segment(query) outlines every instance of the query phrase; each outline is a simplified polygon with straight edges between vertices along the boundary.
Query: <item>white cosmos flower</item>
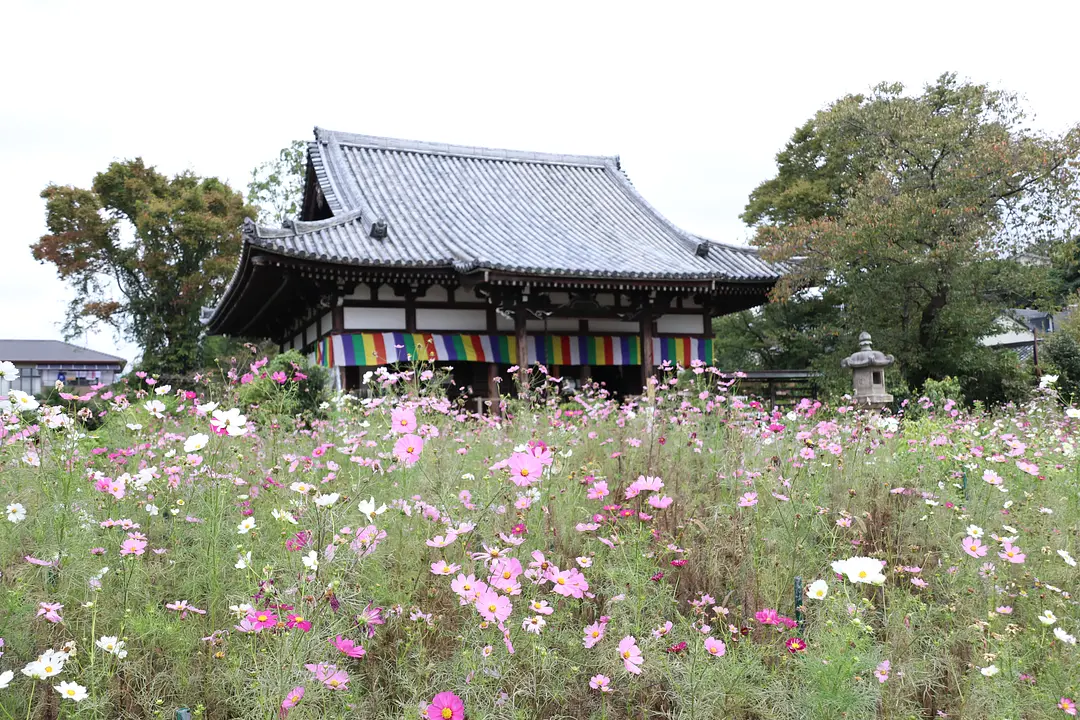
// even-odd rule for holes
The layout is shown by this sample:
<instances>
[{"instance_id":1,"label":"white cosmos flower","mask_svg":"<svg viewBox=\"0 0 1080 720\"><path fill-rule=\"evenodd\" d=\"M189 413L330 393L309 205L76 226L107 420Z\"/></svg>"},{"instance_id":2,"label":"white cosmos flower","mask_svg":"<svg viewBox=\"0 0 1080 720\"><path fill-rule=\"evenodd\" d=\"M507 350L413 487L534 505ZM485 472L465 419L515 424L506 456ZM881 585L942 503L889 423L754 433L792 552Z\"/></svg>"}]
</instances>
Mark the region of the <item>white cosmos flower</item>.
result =
<instances>
[{"instance_id":1,"label":"white cosmos flower","mask_svg":"<svg viewBox=\"0 0 1080 720\"><path fill-rule=\"evenodd\" d=\"M247 534L249 531L257 528L256 522L253 517L246 517L238 526L238 534Z\"/></svg>"},{"instance_id":2,"label":"white cosmos flower","mask_svg":"<svg viewBox=\"0 0 1080 720\"><path fill-rule=\"evenodd\" d=\"M74 682L63 681L57 686L53 687L63 698L78 702L83 700L89 695L85 687Z\"/></svg>"},{"instance_id":3,"label":"white cosmos flower","mask_svg":"<svg viewBox=\"0 0 1080 720\"><path fill-rule=\"evenodd\" d=\"M0 673L0 690L8 689L7 688L14 677L14 672L9 670L4 672Z\"/></svg>"},{"instance_id":4,"label":"white cosmos flower","mask_svg":"<svg viewBox=\"0 0 1080 720\"><path fill-rule=\"evenodd\" d=\"M871 584L882 584L886 581L882 569L882 565L880 561L873 558L857 556L845 560L832 563L832 568L839 574L845 575L851 582Z\"/></svg>"},{"instance_id":5,"label":"white cosmos flower","mask_svg":"<svg viewBox=\"0 0 1080 720\"><path fill-rule=\"evenodd\" d=\"M238 618L242 618L248 615L254 608L250 603L242 603L241 604L229 606L229 610L235 614Z\"/></svg>"},{"instance_id":6,"label":"white cosmos flower","mask_svg":"<svg viewBox=\"0 0 1080 720\"><path fill-rule=\"evenodd\" d=\"M64 653L50 649L22 669L23 674L36 679L43 679L57 675L62 671L67 658Z\"/></svg>"},{"instance_id":7,"label":"white cosmos flower","mask_svg":"<svg viewBox=\"0 0 1080 720\"><path fill-rule=\"evenodd\" d=\"M20 503L13 503L6 506L6 512L8 521L15 523L21 522L23 520L28 516L25 507Z\"/></svg>"},{"instance_id":8,"label":"white cosmos flower","mask_svg":"<svg viewBox=\"0 0 1080 720\"><path fill-rule=\"evenodd\" d=\"M1080 419L1080 409L1070 407L1065 410L1066 416L1073 419Z\"/></svg>"},{"instance_id":9,"label":"white cosmos flower","mask_svg":"<svg viewBox=\"0 0 1080 720\"><path fill-rule=\"evenodd\" d=\"M217 410L212 411L213 424L224 429L229 436L241 436L247 434L247 417L241 414L239 408L233 408L227 411Z\"/></svg>"},{"instance_id":10,"label":"white cosmos flower","mask_svg":"<svg viewBox=\"0 0 1080 720\"><path fill-rule=\"evenodd\" d=\"M358 502L358 510L368 518L369 522L373 520L373 516L381 514L385 512L387 508L385 504L382 505L376 509L375 501L372 495L369 500L365 501L362 500Z\"/></svg>"},{"instance_id":11,"label":"white cosmos flower","mask_svg":"<svg viewBox=\"0 0 1080 720\"><path fill-rule=\"evenodd\" d=\"M306 494L310 492L315 489L314 486L307 483L297 481L290 484L290 489L297 493Z\"/></svg>"},{"instance_id":12,"label":"white cosmos flower","mask_svg":"<svg viewBox=\"0 0 1080 720\"><path fill-rule=\"evenodd\" d=\"M118 658L123 659L128 654L124 647L126 643L115 636L102 636L95 644L101 649L106 652L117 656Z\"/></svg>"},{"instance_id":13,"label":"white cosmos flower","mask_svg":"<svg viewBox=\"0 0 1080 720\"><path fill-rule=\"evenodd\" d=\"M1057 618L1051 610L1048 609L1038 616L1039 621L1045 625L1049 626L1057 622Z\"/></svg>"},{"instance_id":14,"label":"white cosmos flower","mask_svg":"<svg viewBox=\"0 0 1080 720\"><path fill-rule=\"evenodd\" d=\"M191 436L186 439L183 448L185 453L193 453L204 449L207 445L210 439L208 435L203 433L198 433Z\"/></svg>"},{"instance_id":15,"label":"white cosmos flower","mask_svg":"<svg viewBox=\"0 0 1080 720\"><path fill-rule=\"evenodd\" d=\"M808 589L807 593L810 598L819 599L824 599L828 593L828 587L827 582L823 579L818 579L811 583Z\"/></svg>"},{"instance_id":16,"label":"white cosmos flower","mask_svg":"<svg viewBox=\"0 0 1080 720\"><path fill-rule=\"evenodd\" d=\"M234 567L239 570L244 570L250 566L252 554L250 550L245 553L237 556L239 557Z\"/></svg>"},{"instance_id":17,"label":"white cosmos flower","mask_svg":"<svg viewBox=\"0 0 1080 720\"><path fill-rule=\"evenodd\" d=\"M162 401L154 399L156 400L151 400L144 403L144 407L150 414L159 419L163 418L166 407Z\"/></svg>"},{"instance_id":18,"label":"white cosmos flower","mask_svg":"<svg viewBox=\"0 0 1080 720\"><path fill-rule=\"evenodd\" d=\"M1067 644L1075 645L1077 642L1076 637L1066 632L1063 628L1058 627L1053 630L1055 636L1061 641Z\"/></svg>"},{"instance_id":19,"label":"white cosmos flower","mask_svg":"<svg viewBox=\"0 0 1080 720\"><path fill-rule=\"evenodd\" d=\"M313 572L317 571L319 564L317 551L313 550L309 552L309 553L302 557L302 561L305 567L306 567Z\"/></svg>"},{"instance_id":20,"label":"white cosmos flower","mask_svg":"<svg viewBox=\"0 0 1080 720\"><path fill-rule=\"evenodd\" d=\"M204 415L210 413L218 407L218 403L214 402L209 402L204 404L196 406L198 413Z\"/></svg>"},{"instance_id":21,"label":"white cosmos flower","mask_svg":"<svg viewBox=\"0 0 1080 720\"><path fill-rule=\"evenodd\" d=\"M18 390L11 390L9 393L9 399L14 410L23 412L27 412L35 410L39 407L39 403L33 396Z\"/></svg>"},{"instance_id":22,"label":"white cosmos flower","mask_svg":"<svg viewBox=\"0 0 1080 720\"><path fill-rule=\"evenodd\" d=\"M156 395L161 396L168 395L172 389L171 385L166 384L156 387L154 391Z\"/></svg>"},{"instance_id":23,"label":"white cosmos flower","mask_svg":"<svg viewBox=\"0 0 1080 720\"><path fill-rule=\"evenodd\" d=\"M322 507L328 507L337 502L340 497L340 493L331 493L329 494L316 496L314 501L317 506Z\"/></svg>"},{"instance_id":24,"label":"white cosmos flower","mask_svg":"<svg viewBox=\"0 0 1080 720\"><path fill-rule=\"evenodd\" d=\"M1058 375L1052 375L1048 374L1044 375L1040 378L1039 388L1047 388L1054 384L1058 381L1059 377Z\"/></svg>"},{"instance_id":25,"label":"white cosmos flower","mask_svg":"<svg viewBox=\"0 0 1080 720\"><path fill-rule=\"evenodd\" d=\"M159 509L155 504L149 503L144 507L150 516L157 516L159 513Z\"/></svg>"},{"instance_id":26,"label":"white cosmos flower","mask_svg":"<svg viewBox=\"0 0 1080 720\"><path fill-rule=\"evenodd\" d=\"M1073 559L1069 552L1063 549L1058 549L1057 554L1071 567L1077 567L1077 561Z\"/></svg>"},{"instance_id":27,"label":"white cosmos flower","mask_svg":"<svg viewBox=\"0 0 1080 720\"><path fill-rule=\"evenodd\" d=\"M20 372L12 362L8 361L0 361L0 381L6 381L10 382L20 378Z\"/></svg>"},{"instance_id":28,"label":"white cosmos flower","mask_svg":"<svg viewBox=\"0 0 1080 720\"><path fill-rule=\"evenodd\" d=\"M972 524L967 527L966 530L968 536L977 539L983 537L984 533L983 529L976 525Z\"/></svg>"},{"instance_id":29,"label":"white cosmos flower","mask_svg":"<svg viewBox=\"0 0 1080 720\"><path fill-rule=\"evenodd\" d=\"M1000 671L998 667L992 664L992 665L982 668L980 668L980 673L986 677L991 677L998 674Z\"/></svg>"},{"instance_id":30,"label":"white cosmos flower","mask_svg":"<svg viewBox=\"0 0 1080 720\"><path fill-rule=\"evenodd\" d=\"M137 423L127 423L126 426L129 430L136 432L142 429L142 425Z\"/></svg>"},{"instance_id":31,"label":"white cosmos flower","mask_svg":"<svg viewBox=\"0 0 1080 720\"><path fill-rule=\"evenodd\" d=\"M274 518L280 521L285 521L295 525L299 523L290 511L284 510L274 509L271 513Z\"/></svg>"}]
</instances>

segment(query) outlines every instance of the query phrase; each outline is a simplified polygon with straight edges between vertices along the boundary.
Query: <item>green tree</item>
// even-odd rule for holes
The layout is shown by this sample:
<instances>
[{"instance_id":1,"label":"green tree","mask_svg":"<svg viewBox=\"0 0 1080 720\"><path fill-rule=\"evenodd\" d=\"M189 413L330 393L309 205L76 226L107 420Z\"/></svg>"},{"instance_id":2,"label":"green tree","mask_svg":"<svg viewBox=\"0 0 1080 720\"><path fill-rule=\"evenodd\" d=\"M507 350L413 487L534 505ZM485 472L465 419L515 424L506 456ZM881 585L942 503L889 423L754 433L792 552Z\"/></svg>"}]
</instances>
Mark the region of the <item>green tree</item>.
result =
<instances>
[{"instance_id":1,"label":"green tree","mask_svg":"<svg viewBox=\"0 0 1080 720\"><path fill-rule=\"evenodd\" d=\"M266 225L279 225L287 218L296 218L300 214L303 195L307 158L307 146L305 142L297 140L280 150L277 158L263 163L252 170L252 176L248 186L248 197L250 202L259 208L258 221Z\"/></svg>"},{"instance_id":2,"label":"green tree","mask_svg":"<svg viewBox=\"0 0 1080 720\"><path fill-rule=\"evenodd\" d=\"M215 178L201 178L187 171L170 178L138 159L114 163L94 178L91 189L52 185L45 188L47 234L30 247L37 261L55 264L58 274L77 292L68 309L64 335L75 336L91 326L108 325L136 342L143 351L142 367L158 372L181 374L199 367L200 310L219 295L236 267L242 220L254 213L239 194Z\"/></svg>"},{"instance_id":3,"label":"green tree","mask_svg":"<svg viewBox=\"0 0 1080 720\"><path fill-rule=\"evenodd\" d=\"M990 361L978 339L991 333L1000 311L1011 301L1034 291L1020 285L1026 273L1003 258L1031 247L1054 247L1070 235L1078 218L1076 167L1071 163L1080 148L1080 128L1055 136L1036 133L1025 126L1025 115L1014 95L944 75L917 95L906 94L900 84L881 84L869 94L842 97L801 127L778 158L778 175L756 188L742 218L757 227L755 241L766 258L792 262L792 269L775 292L782 299L805 287L818 287L824 300L841 307L845 334L866 330L874 335L875 345L897 356L908 384L919 387L926 378L971 377Z\"/></svg>"}]
</instances>

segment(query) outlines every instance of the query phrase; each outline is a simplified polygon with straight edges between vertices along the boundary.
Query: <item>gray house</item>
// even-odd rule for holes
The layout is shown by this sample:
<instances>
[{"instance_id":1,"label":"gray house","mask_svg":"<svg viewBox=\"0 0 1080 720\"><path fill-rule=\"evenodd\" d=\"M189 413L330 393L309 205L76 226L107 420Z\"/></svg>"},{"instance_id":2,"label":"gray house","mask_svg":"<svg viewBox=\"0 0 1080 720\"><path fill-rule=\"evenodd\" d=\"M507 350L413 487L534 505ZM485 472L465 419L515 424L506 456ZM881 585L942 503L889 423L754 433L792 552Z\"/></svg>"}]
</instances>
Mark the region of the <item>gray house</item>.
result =
<instances>
[{"instance_id":1,"label":"gray house","mask_svg":"<svg viewBox=\"0 0 1080 720\"><path fill-rule=\"evenodd\" d=\"M87 388L98 383L109 384L114 382L127 363L124 359L64 342L53 340L34 340L0 339L0 361L12 362L18 371L19 377L11 381L0 380L0 395L5 396L12 390L19 390L34 395L52 387L57 380L62 380L69 390Z\"/></svg>"}]
</instances>

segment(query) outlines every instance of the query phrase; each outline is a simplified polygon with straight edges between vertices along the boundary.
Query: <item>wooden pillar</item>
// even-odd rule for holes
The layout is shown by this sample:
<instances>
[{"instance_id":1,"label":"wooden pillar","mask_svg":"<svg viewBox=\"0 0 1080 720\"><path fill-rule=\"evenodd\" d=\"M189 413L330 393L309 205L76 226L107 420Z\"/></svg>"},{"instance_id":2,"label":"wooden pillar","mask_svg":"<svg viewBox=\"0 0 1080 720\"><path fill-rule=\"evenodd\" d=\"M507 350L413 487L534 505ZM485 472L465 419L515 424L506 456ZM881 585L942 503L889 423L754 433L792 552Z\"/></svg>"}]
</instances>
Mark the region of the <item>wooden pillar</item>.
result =
<instances>
[{"instance_id":1,"label":"wooden pillar","mask_svg":"<svg viewBox=\"0 0 1080 720\"><path fill-rule=\"evenodd\" d=\"M523 306L519 305L515 308L514 315L516 346L516 363L519 367L518 374L519 383L524 386L526 379L526 369L528 365L528 361L526 323L526 314Z\"/></svg>"},{"instance_id":2,"label":"wooden pillar","mask_svg":"<svg viewBox=\"0 0 1080 720\"><path fill-rule=\"evenodd\" d=\"M648 299L645 299L640 321L641 325L640 331L641 343L641 366L642 388L647 390L648 378L652 375L653 361L653 330L652 325L653 321L652 308Z\"/></svg>"}]
</instances>

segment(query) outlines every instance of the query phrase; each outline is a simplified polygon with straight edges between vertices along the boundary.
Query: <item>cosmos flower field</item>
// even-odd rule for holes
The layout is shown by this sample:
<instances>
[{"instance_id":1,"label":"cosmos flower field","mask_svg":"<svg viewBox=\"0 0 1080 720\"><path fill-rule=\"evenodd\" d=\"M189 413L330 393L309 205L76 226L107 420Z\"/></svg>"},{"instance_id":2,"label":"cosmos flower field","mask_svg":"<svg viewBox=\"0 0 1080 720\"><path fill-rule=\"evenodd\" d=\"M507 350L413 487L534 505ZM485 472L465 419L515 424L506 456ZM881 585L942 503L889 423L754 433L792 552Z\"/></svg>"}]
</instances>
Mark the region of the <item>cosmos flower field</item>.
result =
<instances>
[{"instance_id":1,"label":"cosmos flower field","mask_svg":"<svg viewBox=\"0 0 1080 720\"><path fill-rule=\"evenodd\" d=\"M1030 405L974 414L949 401L915 401L896 416L810 402L779 411L739 395L738 379L698 367L667 372L640 398L620 404L597 387L576 398L560 397L542 371L531 372L529 397L482 417L446 400L430 371L381 372L369 378L370 398L335 397L317 418L281 416L273 398L256 408L239 404L240 381L202 380L171 388L142 375L47 407L23 396L9 398L0 433L0 712L3 718L423 718L453 720L560 718L1068 718L1080 696L1080 587L1080 484L1075 444L1080 415L1047 388ZM281 375L273 384L284 399L304 377Z\"/></svg>"}]
</instances>

